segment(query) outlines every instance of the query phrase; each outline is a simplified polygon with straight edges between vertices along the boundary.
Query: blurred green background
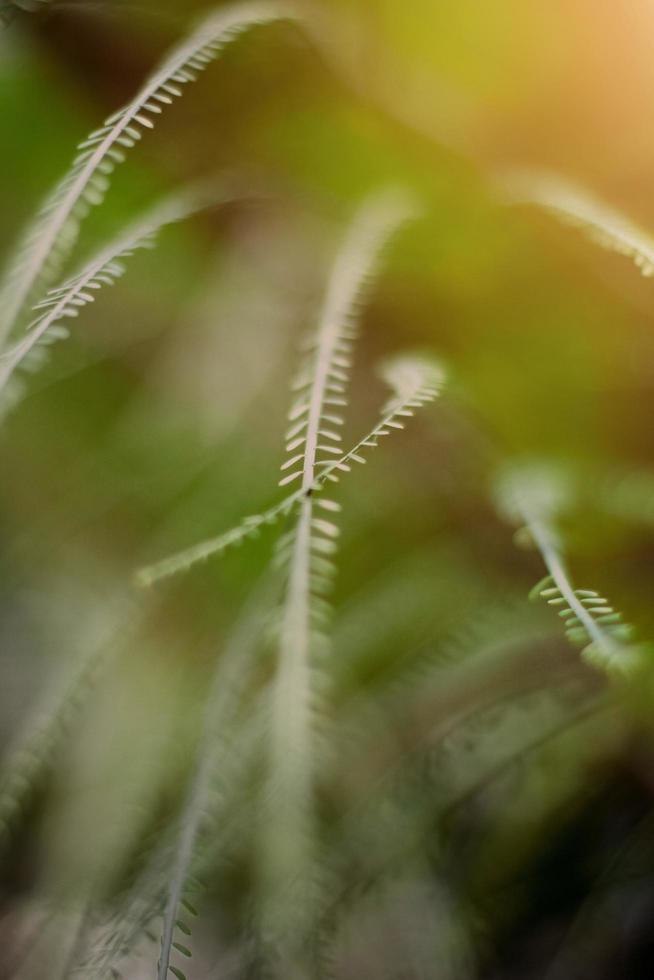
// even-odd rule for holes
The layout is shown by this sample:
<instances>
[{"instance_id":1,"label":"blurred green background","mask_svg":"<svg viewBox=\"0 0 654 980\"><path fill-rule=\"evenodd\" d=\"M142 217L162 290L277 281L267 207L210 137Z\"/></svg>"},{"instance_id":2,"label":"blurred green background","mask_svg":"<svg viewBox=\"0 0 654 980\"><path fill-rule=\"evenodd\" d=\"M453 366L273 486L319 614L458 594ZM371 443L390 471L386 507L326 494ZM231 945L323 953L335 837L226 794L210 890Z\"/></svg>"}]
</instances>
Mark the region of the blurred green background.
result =
<instances>
[{"instance_id":1,"label":"blurred green background","mask_svg":"<svg viewBox=\"0 0 654 980\"><path fill-rule=\"evenodd\" d=\"M387 764L383 740L430 747L433 731L461 712L479 716L462 737L438 738L416 773L410 760L402 819L427 822L419 872L400 862L391 902L354 912L335 963L338 977L651 977L654 894L649 836L636 837L654 794L648 689L577 729L571 720L582 697L604 683L579 666L547 611L527 606L526 593L543 574L538 556L517 549L489 494L496 467L508 459L547 458L570 468L577 492L566 526L575 581L606 593L647 638L654 636L654 477L651 411L654 382L654 288L626 258L608 253L533 209L506 206L496 188L502 173L517 166L556 170L654 228L653 6L646 0L617 4L612 0L412 0L318 0L301 5L312 30L274 24L239 40L177 101L117 171L107 201L85 222L78 259L167 191L206 174L246 174L265 189L265 199L231 204L166 231L155 251L135 255L124 278L83 315L2 428L0 494L0 664L4 680L0 729L9 756L58 678L106 637L119 648L50 774L34 794L10 848L2 880L3 976L48 975L37 955L21 960L41 907L100 875L108 892L118 885L141 838L174 808L192 763L204 694L224 636L272 553L273 534L144 596L131 586L135 568L221 531L274 501L296 344L315 321L332 255L358 201L381 184L404 184L419 194L423 214L395 240L363 311L345 443L355 442L372 424L384 392L374 370L384 356L409 347L442 357L452 375L447 395L341 485L342 537L330 679L343 768L329 776L331 805L362 795L367 771ZM71 161L75 144L131 96L166 49L206 7L189 1L53 2L33 14L20 11L0 36L0 253L7 258L21 228ZM635 841L637 870L610 895L611 933L586 913L607 865ZM212 880L213 900L232 939L234 910L247 888L244 870ZM451 823L440 807L490 777L500 765L499 785ZM215 976L217 938L206 924L195 976ZM455 663L398 689L423 656ZM409 920L422 936L439 933L434 955L407 940ZM581 914L589 934L579 969L575 941ZM401 973L418 953L439 969ZM564 734L530 754L550 725ZM522 761L505 776L503 756Z\"/></svg>"}]
</instances>

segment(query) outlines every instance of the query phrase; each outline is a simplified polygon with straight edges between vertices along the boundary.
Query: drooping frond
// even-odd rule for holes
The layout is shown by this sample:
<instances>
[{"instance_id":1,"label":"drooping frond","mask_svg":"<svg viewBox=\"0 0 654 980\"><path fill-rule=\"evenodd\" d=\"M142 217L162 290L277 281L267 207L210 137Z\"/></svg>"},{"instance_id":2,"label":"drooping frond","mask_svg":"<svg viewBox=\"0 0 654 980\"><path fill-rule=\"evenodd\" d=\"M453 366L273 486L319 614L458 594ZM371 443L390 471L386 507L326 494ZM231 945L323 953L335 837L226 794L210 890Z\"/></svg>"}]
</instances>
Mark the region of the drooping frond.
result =
<instances>
[{"instance_id":1,"label":"drooping frond","mask_svg":"<svg viewBox=\"0 0 654 980\"><path fill-rule=\"evenodd\" d=\"M317 331L309 346L293 389L296 396L289 414L286 449L288 457L281 470L290 472L280 481L283 486L299 478L303 495L295 510L293 524L278 544L277 564L284 569L286 581L279 622L279 661L272 694L269 806L266 823L262 881L266 928L289 949L301 938L296 934L305 915L312 870L312 785L316 735L312 717L314 709L316 659L324 650L330 611L326 598L335 569L332 558L337 548L338 528L332 521L317 515L312 492L321 468L341 456L339 428L343 421L352 345L356 332L354 317L363 286L377 264L380 252L388 237L410 214L407 200L393 191L370 199L357 214L333 266Z\"/></svg>"},{"instance_id":2,"label":"drooping frond","mask_svg":"<svg viewBox=\"0 0 654 980\"><path fill-rule=\"evenodd\" d=\"M608 672L629 674L641 664L643 650L632 645L635 631L631 625L624 623L622 614L610 606L607 600L594 590L563 588L551 574L536 585L530 594L532 600L542 599L557 609L559 616L563 619L567 638L574 645L582 648L584 657L590 663Z\"/></svg>"},{"instance_id":3,"label":"drooping frond","mask_svg":"<svg viewBox=\"0 0 654 980\"><path fill-rule=\"evenodd\" d=\"M389 385L393 393L382 408L380 421L358 443L336 462L326 463L319 471L313 488L319 490L328 482L338 482L343 472L349 472L351 462L364 464L369 450L378 446L380 439L390 434L394 430L402 430L405 425L404 419L412 417L416 410L434 401L441 393L446 380L446 372L442 365L434 359L422 355L404 354L389 359L382 365L379 372L384 381ZM317 504L326 503L321 498L317 498Z\"/></svg>"},{"instance_id":4,"label":"drooping frond","mask_svg":"<svg viewBox=\"0 0 654 980\"><path fill-rule=\"evenodd\" d=\"M574 588L565 562L562 537L555 526L567 497L561 474L543 467L514 468L504 475L498 486L498 500L503 513L520 526L517 542L537 548L549 574L532 590L531 598L544 598L550 605L559 608L559 614L564 621L566 635L571 642L582 647L583 658L596 667L612 674L629 675L641 666L648 651L644 645L633 645L633 628L623 623L621 614L615 611L597 591Z\"/></svg>"},{"instance_id":5,"label":"drooping frond","mask_svg":"<svg viewBox=\"0 0 654 980\"><path fill-rule=\"evenodd\" d=\"M264 706L260 698L251 708L249 715L223 733L228 739L215 746L211 784L201 816L201 823L185 879L185 887L179 901L179 912L175 925L184 938L174 940L173 947L184 959L187 955L179 946L188 947L188 937L207 878L226 863L250 832L253 817L250 797L253 766L261 756L265 721ZM131 974L122 972L127 960L145 937L156 944L160 938L161 922L170 899L171 877L179 859L179 826L173 826L163 833L142 871L119 901L112 905L88 940L69 976L83 980L114 980ZM170 972L176 976L183 971L177 966L170 966Z\"/></svg>"},{"instance_id":6,"label":"drooping frond","mask_svg":"<svg viewBox=\"0 0 654 980\"><path fill-rule=\"evenodd\" d=\"M393 395L383 408L381 420L345 454L335 460L318 463L314 483L310 489L316 507L328 513L334 513L340 509L338 504L321 496L326 484L338 482L344 473L350 472L352 463L363 464L370 449L377 446L380 439L404 427L404 419L413 415L416 409L427 404L440 394L445 378L445 372L440 364L423 356L403 355L386 363L381 372L384 379L392 387ZM152 565L139 570L136 577L137 584L145 588L163 579L187 570L197 563L222 554L230 548L257 537L263 527L273 525L289 515L308 491L299 489L262 513L246 517L240 524L221 535L208 539Z\"/></svg>"},{"instance_id":7,"label":"drooping frond","mask_svg":"<svg viewBox=\"0 0 654 980\"><path fill-rule=\"evenodd\" d=\"M240 524L218 536L208 539L168 557L152 565L139 569L135 576L136 584L142 587L148 587L163 579L188 570L196 564L215 556L221 555L232 547L237 547L246 540L257 538L263 526L276 524L282 517L287 516L303 495L303 491L298 491L260 514L248 516L242 520Z\"/></svg>"},{"instance_id":8,"label":"drooping frond","mask_svg":"<svg viewBox=\"0 0 654 980\"><path fill-rule=\"evenodd\" d=\"M551 537L556 538L557 546L561 547L560 537L556 532L557 523L571 507L573 498L573 489L567 469L548 462L530 460L523 463L508 466L501 471L495 483L494 494L498 510L505 519L518 527L517 544L528 546L534 545L529 536L528 529L535 520L546 526ZM527 528L527 515L531 521Z\"/></svg>"},{"instance_id":9,"label":"drooping frond","mask_svg":"<svg viewBox=\"0 0 654 980\"><path fill-rule=\"evenodd\" d=\"M92 257L82 268L63 284L50 290L45 297L35 308L38 315L29 326L24 337L0 357L0 393L6 406L13 404L22 392L22 384L13 373L20 367L26 371L34 372L42 366L52 344L67 337L69 332L64 322L79 315L81 309L95 300L97 291L108 285L113 285L125 270L124 261L136 251L154 247L158 232L165 226L181 220L206 207L229 199L229 191L216 185L199 184L161 202Z\"/></svg>"},{"instance_id":10,"label":"drooping frond","mask_svg":"<svg viewBox=\"0 0 654 980\"><path fill-rule=\"evenodd\" d=\"M130 633L136 630L141 620L140 611L130 602L118 601L106 625L100 623L100 629L91 646L77 661L70 674L66 673L33 713L24 730L10 749L0 768L0 850L4 849L11 836L16 820L22 816L32 795L50 769L63 742L78 718L100 674L116 650L116 611L123 625L123 639L126 623Z\"/></svg>"},{"instance_id":11,"label":"drooping frond","mask_svg":"<svg viewBox=\"0 0 654 980\"><path fill-rule=\"evenodd\" d=\"M0 294L0 347L5 344L15 323L36 292L55 278L76 240L80 224L90 208L102 202L114 168L124 161L126 152L140 140L145 130L152 129L159 114L176 98L182 95L183 86L192 81L217 57L226 44L251 27L290 16L289 11L275 2L253 1L217 9L205 18L193 32L172 50L130 103L112 115L80 145L71 169L46 200L18 247L15 259L7 271Z\"/></svg>"},{"instance_id":12,"label":"drooping frond","mask_svg":"<svg viewBox=\"0 0 654 980\"><path fill-rule=\"evenodd\" d=\"M176 940L175 935L181 921L181 909L200 832L201 823L210 809L212 780L221 780L220 771L228 755L232 752L233 729L245 686L250 677L261 633L260 624L268 603L267 590L261 589L249 602L238 622L216 667L211 691L205 707L204 727L195 772L179 822L179 829L174 849L174 857L169 877L158 967L158 980L167 980L169 970L180 980L185 980L183 972L171 962L171 955L175 949L183 956L191 956L187 941ZM188 927L181 929L188 935Z\"/></svg>"},{"instance_id":13,"label":"drooping frond","mask_svg":"<svg viewBox=\"0 0 654 980\"><path fill-rule=\"evenodd\" d=\"M567 224L580 228L594 241L601 246L631 258L644 276L651 277L654 273L654 238L624 214L608 205L585 190L554 174L525 171L516 171L505 176L502 180L502 188L512 203L534 205L545 209Z\"/></svg>"},{"instance_id":14,"label":"drooping frond","mask_svg":"<svg viewBox=\"0 0 654 980\"><path fill-rule=\"evenodd\" d=\"M393 190L375 196L365 203L355 218L347 238L335 261L317 329L305 345L305 357L293 386L295 397L289 413L286 448L287 458L282 465L283 476L280 481L281 487L301 478L302 490L307 491L314 482L316 465L342 455L338 445L343 440L338 430L343 424L342 411L346 404L345 392L351 361L352 344L356 334L355 315L366 283L375 270L383 247L395 229L414 214L415 205L404 193Z\"/></svg>"}]
</instances>

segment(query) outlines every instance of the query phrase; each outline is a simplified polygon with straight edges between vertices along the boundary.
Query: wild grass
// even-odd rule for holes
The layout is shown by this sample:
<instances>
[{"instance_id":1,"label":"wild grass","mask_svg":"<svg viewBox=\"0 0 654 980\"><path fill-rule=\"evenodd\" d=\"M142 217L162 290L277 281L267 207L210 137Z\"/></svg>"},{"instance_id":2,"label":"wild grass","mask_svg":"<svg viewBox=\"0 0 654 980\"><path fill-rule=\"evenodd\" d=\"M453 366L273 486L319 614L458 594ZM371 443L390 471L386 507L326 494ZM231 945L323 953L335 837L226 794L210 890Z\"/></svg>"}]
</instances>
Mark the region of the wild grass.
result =
<instances>
[{"instance_id":1,"label":"wild grass","mask_svg":"<svg viewBox=\"0 0 654 980\"><path fill-rule=\"evenodd\" d=\"M516 538L523 546L537 548L549 574L532 589L531 599L541 598L556 609L564 624L566 635L571 643L582 648L582 657L600 669L628 676L646 665L651 655L648 647L634 644L634 628L623 622L622 614L609 605L608 601L593 589L580 589L573 586L563 555L563 539L555 524L567 505L565 475L544 467L514 469L501 478L498 493L502 509L521 525Z\"/></svg>"},{"instance_id":2,"label":"wild grass","mask_svg":"<svg viewBox=\"0 0 654 980\"><path fill-rule=\"evenodd\" d=\"M51 784L68 750L96 780L113 778L125 811L94 829L107 848L91 858L88 878L58 890L48 867L36 889L47 911L37 940L13 975L37 979L49 961L55 978L107 980L136 975L138 957L159 980L209 975L205 949L232 965L214 975L337 978L358 975L465 978L477 976L479 895L496 895L496 868L512 865L512 833L527 856L545 834L547 821L572 798L596 742L628 739L620 705L650 681L652 650L599 591L572 582L580 486L561 464L527 463L502 447L468 470L460 459L478 439L452 447L460 433L484 426L471 412L476 372L458 377L432 348L389 351L373 330L388 281L395 284L419 250L420 223L429 205L408 180L406 188L371 182L351 203L332 254L311 260L320 290L304 308L305 330L284 433L285 454L275 500L273 475L260 489L258 469L249 492L262 507L219 534L224 509L238 512L228 464L216 479L231 508L214 501L191 543L136 570L107 605L111 631L63 674L57 693L24 724L0 774L0 846L26 833L40 806L60 813ZM71 321L92 332L91 304L122 277L134 252L155 247L160 231L207 209L261 196L247 180L209 176L168 195L67 272L85 217L105 202L115 170L184 90L240 35L275 21L299 19L294 6L248 1L211 11L171 50L130 101L90 134L14 249L0 292L0 398L20 419L29 379L70 335ZM156 651L148 667L165 672L166 657L203 658L188 718L145 675L142 711L160 724L161 746L135 745L133 760L113 760L110 749L117 731L105 723L102 745L110 760L96 772L89 704L118 645L129 646L140 664L140 629L148 616L155 621ZM646 276L654 270L654 243L637 225L583 191L548 176L512 173L502 179L504 200L541 205L633 260ZM632 483L613 485L609 473L593 505L605 516L651 521L651 473L639 471ZM207 635L196 622L201 604L188 581L201 580L216 614ZM528 604L522 587L537 564L546 574L530 592L558 614L561 623ZM437 576L402 561L405 542L439 560ZM365 371L383 348L377 376L389 391L382 405L371 407L375 385ZM387 592L377 588L376 536L390 555ZM508 539L507 522L521 551L503 566L488 557ZM473 482L488 523L478 532L465 500ZM351 439L350 405L360 397L367 421ZM239 547L244 589L230 586L229 562ZM354 643L338 628L349 608L360 627ZM496 817L486 846L477 840L491 813ZM451 557L465 535L468 548L459 566ZM427 514L424 533L413 511L418 498ZM450 503L452 525L434 519ZM247 450L249 433L238 430L235 441ZM142 776L143 793L124 790ZM342 533L349 540L344 561L339 552ZM537 781L543 759L551 775Z\"/></svg>"},{"instance_id":3,"label":"wild grass","mask_svg":"<svg viewBox=\"0 0 654 980\"><path fill-rule=\"evenodd\" d=\"M503 176L499 185L507 200L516 205L531 205L542 208L564 222L585 232L591 240L603 247L629 257L645 277L654 276L654 238L634 221L618 209L611 206L584 188L556 174L524 170L513 172Z\"/></svg>"}]
</instances>

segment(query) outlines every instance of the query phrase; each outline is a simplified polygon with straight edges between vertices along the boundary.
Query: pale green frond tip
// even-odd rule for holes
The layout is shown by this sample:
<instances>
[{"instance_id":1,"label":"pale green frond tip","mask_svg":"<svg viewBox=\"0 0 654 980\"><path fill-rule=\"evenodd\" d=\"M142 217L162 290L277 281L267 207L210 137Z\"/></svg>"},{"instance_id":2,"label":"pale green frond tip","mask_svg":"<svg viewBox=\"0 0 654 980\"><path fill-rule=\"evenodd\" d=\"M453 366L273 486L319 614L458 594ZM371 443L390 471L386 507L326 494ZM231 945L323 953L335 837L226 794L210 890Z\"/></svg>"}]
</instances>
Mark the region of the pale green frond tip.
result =
<instances>
[{"instance_id":1,"label":"pale green frond tip","mask_svg":"<svg viewBox=\"0 0 654 980\"><path fill-rule=\"evenodd\" d=\"M519 550L526 551L533 551L536 547L533 535L529 527L525 525L516 530L513 536L513 543Z\"/></svg>"},{"instance_id":2,"label":"pale green frond tip","mask_svg":"<svg viewBox=\"0 0 654 980\"><path fill-rule=\"evenodd\" d=\"M390 225L398 224L419 218L423 211L419 197L412 191L402 185L392 185L383 188L369 197L369 206L383 214Z\"/></svg>"},{"instance_id":3,"label":"pale green frond tip","mask_svg":"<svg viewBox=\"0 0 654 980\"><path fill-rule=\"evenodd\" d=\"M574 495L574 484L570 474L561 466L547 461L535 460L507 467L501 471L495 482L494 495L498 510L510 523L521 524L528 513L532 519L547 522L554 521L571 506Z\"/></svg>"},{"instance_id":4,"label":"pale green frond tip","mask_svg":"<svg viewBox=\"0 0 654 980\"><path fill-rule=\"evenodd\" d=\"M425 354L408 352L389 357L380 364L378 371L381 378L399 395L408 394L418 385L425 384L440 389L447 380L447 374L444 365L437 359Z\"/></svg>"},{"instance_id":5,"label":"pale green frond tip","mask_svg":"<svg viewBox=\"0 0 654 980\"><path fill-rule=\"evenodd\" d=\"M248 26L264 25L271 22L283 20L301 20L301 12L298 5L291 2L276 2L276 0L244 0L217 9L207 15L200 17L196 24L196 30L210 30L217 24L221 26L233 23L233 30L238 33Z\"/></svg>"},{"instance_id":6,"label":"pale green frond tip","mask_svg":"<svg viewBox=\"0 0 654 980\"><path fill-rule=\"evenodd\" d=\"M508 203L535 205L553 214L565 223L580 228L598 245L631 258L644 276L649 277L654 276L654 237L618 210L608 205L583 188L553 173L524 170L516 170L503 175L497 184Z\"/></svg>"},{"instance_id":7,"label":"pale green frond tip","mask_svg":"<svg viewBox=\"0 0 654 980\"><path fill-rule=\"evenodd\" d=\"M145 589L151 587L156 579L154 575L151 572L149 568L141 568L134 572L132 576L132 582L135 587L141 589Z\"/></svg>"},{"instance_id":8,"label":"pale green frond tip","mask_svg":"<svg viewBox=\"0 0 654 980\"><path fill-rule=\"evenodd\" d=\"M593 643L585 647L582 652L583 659L592 666L618 678L626 679L642 672L654 662L654 650L650 644L624 645L616 644L609 648Z\"/></svg>"}]
</instances>

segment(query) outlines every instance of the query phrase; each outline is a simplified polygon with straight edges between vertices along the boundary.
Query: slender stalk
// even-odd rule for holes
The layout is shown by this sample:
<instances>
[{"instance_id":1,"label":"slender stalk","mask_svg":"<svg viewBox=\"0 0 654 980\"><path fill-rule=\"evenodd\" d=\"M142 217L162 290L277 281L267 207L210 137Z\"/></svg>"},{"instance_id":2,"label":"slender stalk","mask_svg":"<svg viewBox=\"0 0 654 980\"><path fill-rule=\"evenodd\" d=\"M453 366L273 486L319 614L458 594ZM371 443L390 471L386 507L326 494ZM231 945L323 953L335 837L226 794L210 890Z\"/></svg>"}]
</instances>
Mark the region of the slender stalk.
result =
<instances>
[{"instance_id":1,"label":"slender stalk","mask_svg":"<svg viewBox=\"0 0 654 980\"><path fill-rule=\"evenodd\" d=\"M350 472L352 463L365 464L367 451L377 446L380 438L389 435L391 431L403 428L403 419L413 415L414 410L428 404L438 396L444 381L444 374L440 366L422 359L411 359L414 371L412 385L395 390L394 397L387 405L380 421L346 453L334 461L319 461L313 484L307 489L302 488L288 495L281 501L259 514L245 517L239 525L220 535L206 540L138 571L135 577L138 586L147 587L162 579L187 570L197 563L239 545L249 538L257 536L264 526L276 524L282 517L287 517L304 498L322 493L328 483L338 483L343 473ZM318 497L316 503L332 510L339 509L336 504ZM385 375L387 382L395 386L391 364ZM405 356L399 360L404 364L409 359Z\"/></svg>"},{"instance_id":2,"label":"slender stalk","mask_svg":"<svg viewBox=\"0 0 654 980\"><path fill-rule=\"evenodd\" d=\"M605 632L581 602L571 584L569 575L563 558L555 543L553 536L545 524L525 510L524 514L527 527L540 553L544 563L556 586L568 605L572 609L593 643L610 655L614 655L619 647Z\"/></svg>"},{"instance_id":3,"label":"slender stalk","mask_svg":"<svg viewBox=\"0 0 654 980\"><path fill-rule=\"evenodd\" d=\"M145 215L137 220L83 265L81 269L63 284L49 291L45 298L35 309L39 313L22 340L0 356L0 394L14 373L25 361L38 344L65 337L69 331L59 326L65 319L77 317L81 308L94 301L96 291L114 283L123 273L122 260L131 256L134 251L154 247L159 232L166 226L184 220L200 210L233 199L229 191L216 184L206 183L186 189L157 204Z\"/></svg>"},{"instance_id":4,"label":"slender stalk","mask_svg":"<svg viewBox=\"0 0 654 980\"><path fill-rule=\"evenodd\" d=\"M243 690L251 674L254 656L260 634L260 622L268 603L270 588L264 583L247 604L227 643L226 648L216 667L204 713L203 728L197 765L180 819L180 829L167 893L158 970L158 980L166 980L168 973L180 908L188 878L203 818L207 812L212 780L220 753L240 707Z\"/></svg>"}]
</instances>

